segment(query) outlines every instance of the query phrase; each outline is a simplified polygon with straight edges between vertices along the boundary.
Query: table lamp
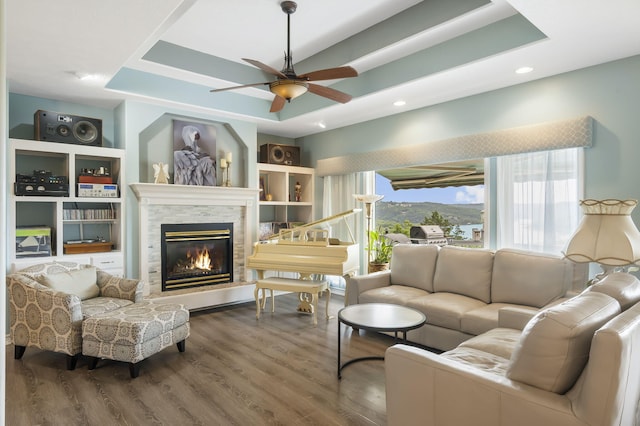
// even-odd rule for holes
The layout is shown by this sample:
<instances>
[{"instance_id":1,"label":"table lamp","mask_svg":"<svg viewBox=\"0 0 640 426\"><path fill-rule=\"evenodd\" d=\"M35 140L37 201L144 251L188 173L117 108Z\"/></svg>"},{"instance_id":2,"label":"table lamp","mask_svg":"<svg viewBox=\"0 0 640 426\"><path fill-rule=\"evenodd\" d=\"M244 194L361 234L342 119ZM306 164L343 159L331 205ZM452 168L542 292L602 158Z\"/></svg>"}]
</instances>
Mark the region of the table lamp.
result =
<instances>
[{"instance_id":1,"label":"table lamp","mask_svg":"<svg viewBox=\"0 0 640 426\"><path fill-rule=\"evenodd\" d=\"M601 274L596 275L595 282L600 280L617 269L640 262L640 233L631 218L630 214L637 204L637 200L621 200L611 199L599 200L587 199L579 202L585 215L563 252L566 258L578 263L595 262L600 264L603 270Z\"/></svg>"}]
</instances>

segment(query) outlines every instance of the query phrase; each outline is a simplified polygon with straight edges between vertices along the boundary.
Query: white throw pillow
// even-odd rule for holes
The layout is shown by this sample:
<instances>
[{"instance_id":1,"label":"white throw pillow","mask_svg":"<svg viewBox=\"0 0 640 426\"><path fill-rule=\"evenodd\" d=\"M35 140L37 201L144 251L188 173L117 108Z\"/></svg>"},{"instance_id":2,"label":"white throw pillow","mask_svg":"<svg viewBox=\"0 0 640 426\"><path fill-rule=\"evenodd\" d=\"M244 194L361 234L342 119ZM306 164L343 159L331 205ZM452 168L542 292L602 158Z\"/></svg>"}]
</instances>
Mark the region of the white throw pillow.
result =
<instances>
[{"instance_id":1,"label":"white throw pillow","mask_svg":"<svg viewBox=\"0 0 640 426\"><path fill-rule=\"evenodd\" d=\"M95 267L89 267L76 270L46 275L42 276L41 283L46 286L60 292L77 295L82 300L93 298L99 296L100 290L97 284L97 272Z\"/></svg>"},{"instance_id":2,"label":"white throw pillow","mask_svg":"<svg viewBox=\"0 0 640 426\"><path fill-rule=\"evenodd\" d=\"M616 300L602 293L587 292L538 313L527 325L523 331L519 342L514 349L507 372L508 378L548 391L563 394L573 386L587 362L591 343L595 331L620 312L620 305Z\"/></svg>"}]
</instances>

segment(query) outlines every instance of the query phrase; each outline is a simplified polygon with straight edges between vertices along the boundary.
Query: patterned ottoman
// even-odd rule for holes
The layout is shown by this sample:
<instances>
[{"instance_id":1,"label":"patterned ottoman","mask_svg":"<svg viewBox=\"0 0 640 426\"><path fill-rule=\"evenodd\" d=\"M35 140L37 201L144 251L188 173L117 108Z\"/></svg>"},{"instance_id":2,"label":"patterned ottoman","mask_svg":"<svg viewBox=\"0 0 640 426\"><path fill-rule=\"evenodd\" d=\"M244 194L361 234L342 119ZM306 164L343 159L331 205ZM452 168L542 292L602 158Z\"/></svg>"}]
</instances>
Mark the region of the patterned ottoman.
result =
<instances>
[{"instance_id":1,"label":"patterned ottoman","mask_svg":"<svg viewBox=\"0 0 640 426\"><path fill-rule=\"evenodd\" d=\"M175 343L181 353L185 351L185 339L190 335L189 312L182 304L160 303L154 303L146 301L127 306L113 311L95 315L85 320L82 325L82 354L93 358L88 366L90 370L96 368L99 358L128 362L131 377L136 378L139 373L139 362Z\"/></svg>"}]
</instances>

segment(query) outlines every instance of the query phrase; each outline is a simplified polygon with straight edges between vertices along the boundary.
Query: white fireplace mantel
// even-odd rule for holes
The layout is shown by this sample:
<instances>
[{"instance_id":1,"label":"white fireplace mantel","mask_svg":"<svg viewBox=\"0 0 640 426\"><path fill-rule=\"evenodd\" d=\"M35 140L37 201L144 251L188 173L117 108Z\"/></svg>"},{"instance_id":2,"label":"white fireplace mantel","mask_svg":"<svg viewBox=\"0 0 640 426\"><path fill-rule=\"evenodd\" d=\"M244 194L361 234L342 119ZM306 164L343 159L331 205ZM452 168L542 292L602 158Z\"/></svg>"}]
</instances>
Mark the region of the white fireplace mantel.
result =
<instances>
[{"instance_id":1,"label":"white fireplace mantel","mask_svg":"<svg viewBox=\"0 0 640 426\"><path fill-rule=\"evenodd\" d=\"M200 205L238 205L255 207L257 204L259 190L246 188L226 187L197 186L166 184L138 183L129 184L139 201L150 204L161 204L190 205L196 202Z\"/></svg>"},{"instance_id":2,"label":"white fireplace mantel","mask_svg":"<svg viewBox=\"0 0 640 426\"><path fill-rule=\"evenodd\" d=\"M195 309L247 300L253 297L253 285L247 285L249 273L246 267L246 260L257 237L258 209L258 190L245 188L197 186L168 184L134 183L129 185L134 192L139 202L140 256L140 277L145 283L145 296L186 304L189 309ZM229 214L239 228L237 234L242 237L238 240L234 237L235 254L234 261L234 283L229 286L215 286L209 289L195 288L191 291L161 292L161 276L159 262L160 233L156 230L163 223L185 223L191 220L212 222L229 221ZM194 217L188 217L193 213Z\"/></svg>"}]
</instances>

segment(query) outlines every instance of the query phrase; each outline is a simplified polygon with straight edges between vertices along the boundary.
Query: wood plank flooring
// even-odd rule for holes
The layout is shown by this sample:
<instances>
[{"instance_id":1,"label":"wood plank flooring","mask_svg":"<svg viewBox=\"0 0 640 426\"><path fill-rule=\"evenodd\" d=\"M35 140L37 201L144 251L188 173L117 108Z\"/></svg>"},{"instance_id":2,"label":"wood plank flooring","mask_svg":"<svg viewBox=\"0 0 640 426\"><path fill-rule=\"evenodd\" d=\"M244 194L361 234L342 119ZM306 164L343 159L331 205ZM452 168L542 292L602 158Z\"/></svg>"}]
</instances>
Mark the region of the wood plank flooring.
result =
<instances>
[{"instance_id":1,"label":"wood plank flooring","mask_svg":"<svg viewBox=\"0 0 640 426\"><path fill-rule=\"evenodd\" d=\"M35 425L379 425L386 425L384 366L383 361L367 361L353 364L343 370L342 380L337 380L337 311L344 305L341 296L332 296L330 307L331 320L324 319L324 300L320 301L317 327L313 327L311 315L296 312L298 301L295 294L276 296L276 313L264 312L258 322L255 317L255 303L191 313L191 334L186 343L186 352L180 354L175 345L143 361L138 379L130 379L126 363L102 360L94 371L87 370L88 360L82 357L74 371L66 371L64 355L28 348L22 360L13 360L13 345L6 346L6 424L10 426ZM393 342L392 337L363 331L359 334L342 325L342 362L357 357L382 354Z\"/></svg>"}]
</instances>

